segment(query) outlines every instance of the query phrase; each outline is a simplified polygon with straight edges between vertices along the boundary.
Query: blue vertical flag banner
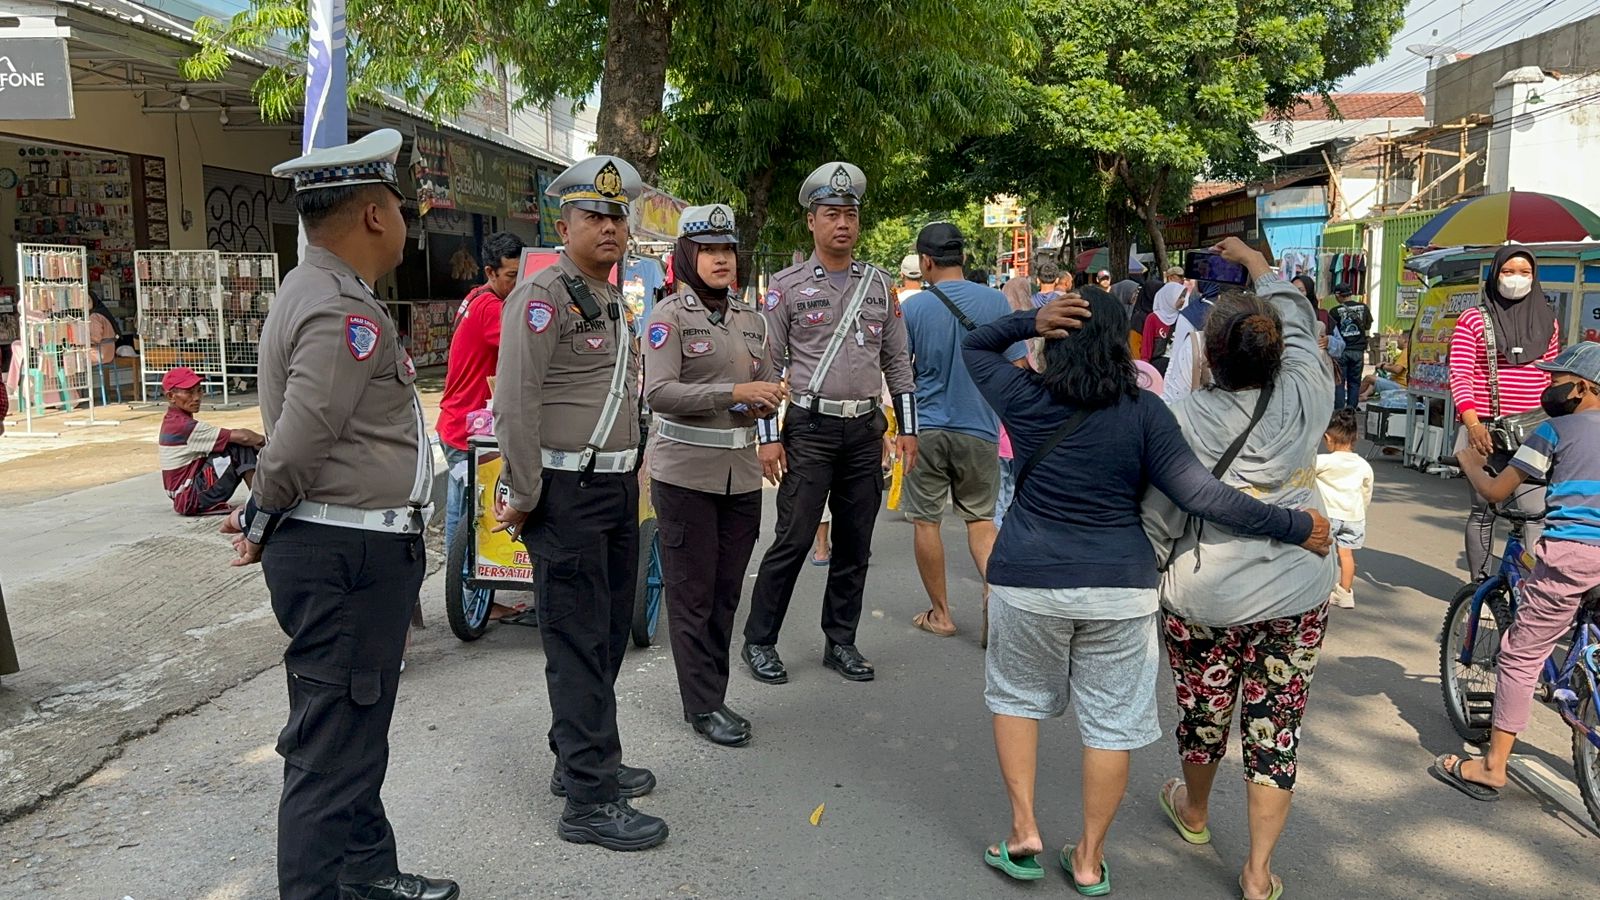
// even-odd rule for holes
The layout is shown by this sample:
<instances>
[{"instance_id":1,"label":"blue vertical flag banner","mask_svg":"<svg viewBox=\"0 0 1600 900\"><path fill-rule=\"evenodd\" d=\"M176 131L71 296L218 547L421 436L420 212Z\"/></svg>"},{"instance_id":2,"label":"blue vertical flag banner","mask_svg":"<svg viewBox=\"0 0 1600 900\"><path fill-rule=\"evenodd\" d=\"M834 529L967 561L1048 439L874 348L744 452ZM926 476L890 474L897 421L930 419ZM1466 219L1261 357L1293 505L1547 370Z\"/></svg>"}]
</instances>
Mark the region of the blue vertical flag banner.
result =
<instances>
[{"instance_id":1,"label":"blue vertical flag banner","mask_svg":"<svg viewBox=\"0 0 1600 900\"><path fill-rule=\"evenodd\" d=\"M303 135L303 152L341 145L348 142L346 23L346 0L309 0L309 14L306 107Z\"/></svg>"}]
</instances>

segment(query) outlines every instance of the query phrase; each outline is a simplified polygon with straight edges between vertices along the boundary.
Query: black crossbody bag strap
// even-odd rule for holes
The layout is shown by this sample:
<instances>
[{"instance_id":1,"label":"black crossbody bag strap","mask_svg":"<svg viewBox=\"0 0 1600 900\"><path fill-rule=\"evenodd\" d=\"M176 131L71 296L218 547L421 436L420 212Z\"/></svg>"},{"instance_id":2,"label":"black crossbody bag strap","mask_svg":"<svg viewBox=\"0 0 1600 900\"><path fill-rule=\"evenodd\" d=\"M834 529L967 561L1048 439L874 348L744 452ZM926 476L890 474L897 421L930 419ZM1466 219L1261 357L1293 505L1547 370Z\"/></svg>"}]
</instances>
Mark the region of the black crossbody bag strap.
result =
<instances>
[{"instance_id":1,"label":"black crossbody bag strap","mask_svg":"<svg viewBox=\"0 0 1600 900\"><path fill-rule=\"evenodd\" d=\"M955 317L965 330L969 332L973 331L978 327L942 290L935 286L930 286L928 290L939 299Z\"/></svg>"},{"instance_id":2,"label":"black crossbody bag strap","mask_svg":"<svg viewBox=\"0 0 1600 900\"><path fill-rule=\"evenodd\" d=\"M1212 468L1211 474L1219 480L1223 477L1241 452L1253 430L1264 416L1274 390L1274 385L1269 383L1261 389L1251 418L1247 426L1234 440ZM1158 569L1164 573L1169 569L1178 555L1178 540L1174 540L1166 559ZM1195 517L1189 516L1185 519L1184 534L1194 521Z\"/></svg>"},{"instance_id":3,"label":"black crossbody bag strap","mask_svg":"<svg viewBox=\"0 0 1600 900\"><path fill-rule=\"evenodd\" d=\"M1069 416L1044 443L1029 456L1017 474L1013 494L1016 498L1021 496L1022 488L1028 476L1037 465L1065 439L1081 427L1089 416L1089 411L1080 409Z\"/></svg>"}]
</instances>

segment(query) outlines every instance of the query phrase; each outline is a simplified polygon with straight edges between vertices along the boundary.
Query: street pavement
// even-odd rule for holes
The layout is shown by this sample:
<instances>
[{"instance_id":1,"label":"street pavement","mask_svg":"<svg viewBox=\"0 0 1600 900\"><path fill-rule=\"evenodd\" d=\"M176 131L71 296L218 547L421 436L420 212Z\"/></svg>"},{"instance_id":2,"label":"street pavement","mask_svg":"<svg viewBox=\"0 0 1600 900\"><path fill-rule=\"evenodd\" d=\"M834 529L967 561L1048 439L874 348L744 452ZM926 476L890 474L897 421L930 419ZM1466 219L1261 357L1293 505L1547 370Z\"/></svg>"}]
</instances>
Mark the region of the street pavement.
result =
<instances>
[{"instance_id":1,"label":"street pavement","mask_svg":"<svg viewBox=\"0 0 1600 900\"><path fill-rule=\"evenodd\" d=\"M397 708L386 803L397 829L403 868L457 878L467 898L594 897L684 898L941 897L1073 895L1058 866L1042 885L1015 885L981 864L981 848L1005 835L1010 819L983 704L976 579L958 523L945 525L959 636L942 640L913 629L909 620L926 605L911 555L911 529L890 512L880 521L859 644L878 667L876 682L850 685L821 667L818 622L825 569L806 568L780 645L793 677L787 686L760 686L736 665L729 704L755 721L756 742L743 749L718 749L694 737L682 720L669 648L632 650L618 686L626 760L655 769L661 786L637 805L670 821L673 836L660 849L627 855L563 843L553 833L560 802L549 795L548 707L536 630L500 625L475 644L459 643L445 626L439 574L423 588L428 628L416 633ZM34 898L230 900L274 896L275 805L282 764L271 748L286 712L281 646L258 575L226 570L227 546L205 526L150 519L145 536L92 556L65 537L19 535L18 517L41 514L26 506L0 513L0 564L25 671L0 683L0 799L0 896ZM1446 599L1459 585L1464 487L1377 461L1378 482L1354 609L1335 610L1304 725L1298 798L1274 866L1292 897L1551 897L1591 893L1599 839L1572 809L1569 734L1549 712L1536 711L1514 785L1497 804L1476 804L1425 773L1434 754L1462 749L1440 706L1437 637ZM1247 847L1237 749L1229 756L1213 807L1213 845L1190 848L1170 829L1155 800L1161 782L1178 770L1170 738L1134 754L1132 785L1108 847L1116 897L1237 897L1236 875ZM1070 718L1043 728L1038 808L1047 846L1061 847L1077 838L1079 741ZM85 707L52 733L47 716L77 701ZM19 804L18 768L44 796ZM1163 689L1162 723L1170 730L1175 708ZM75 691L87 667L100 687ZM125 483L104 490L133 493L150 487ZM114 731L80 724L106 718ZM770 490L764 535L771 536Z\"/></svg>"}]
</instances>

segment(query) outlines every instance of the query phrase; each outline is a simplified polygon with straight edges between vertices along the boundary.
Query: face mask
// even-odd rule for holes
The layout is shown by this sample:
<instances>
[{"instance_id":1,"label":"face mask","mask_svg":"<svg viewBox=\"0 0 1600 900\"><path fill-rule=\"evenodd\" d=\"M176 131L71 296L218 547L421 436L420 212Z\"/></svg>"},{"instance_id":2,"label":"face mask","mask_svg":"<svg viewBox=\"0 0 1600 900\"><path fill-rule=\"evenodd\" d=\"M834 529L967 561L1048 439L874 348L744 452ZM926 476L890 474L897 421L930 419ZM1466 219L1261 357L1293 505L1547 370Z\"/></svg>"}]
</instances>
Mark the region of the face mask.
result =
<instances>
[{"instance_id":1,"label":"face mask","mask_svg":"<svg viewBox=\"0 0 1600 900\"><path fill-rule=\"evenodd\" d=\"M1552 384L1541 393L1540 402L1541 407L1546 414L1553 418L1571 414L1581 402L1581 398L1571 396L1577 386L1576 383L1569 382L1561 384Z\"/></svg>"},{"instance_id":2,"label":"face mask","mask_svg":"<svg viewBox=\"0 0 1600 900\"><path fill-rule=\"evenodd\" d=\"M1530 293L1532 286L1532 276L1503 274L1498 277L1498 286L1500 294L1507 299L1515 300L1524 298Z\"/></svg>"}]
</instances>

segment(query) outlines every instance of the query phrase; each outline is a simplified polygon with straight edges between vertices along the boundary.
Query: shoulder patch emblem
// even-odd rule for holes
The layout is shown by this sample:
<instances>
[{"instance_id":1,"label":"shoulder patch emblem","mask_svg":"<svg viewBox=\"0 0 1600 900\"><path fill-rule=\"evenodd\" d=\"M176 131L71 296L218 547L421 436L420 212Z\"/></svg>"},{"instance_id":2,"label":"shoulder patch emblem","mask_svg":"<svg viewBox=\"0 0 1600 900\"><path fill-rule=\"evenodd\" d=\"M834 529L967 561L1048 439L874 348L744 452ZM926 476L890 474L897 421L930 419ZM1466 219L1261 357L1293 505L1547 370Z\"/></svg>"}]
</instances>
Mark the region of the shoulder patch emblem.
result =
<instances>
[{"instance_id":1,"label":"shoulder patch emblem","mask_svg":"<svg viewBox=\"0 0 1600 900\"><path fill-rule=\"evenodd\" d=\"M782 292L775 288L767 292L764 303L765 310L774 310L782 301Z\"/></svg>"},{"instance_id":2,"label":"shoulder patch emblem","mask_svg":"<svg viewBox=\"0 0 1600 900\"><path fill-rule=\"evenodd\" d=\"M529 329L537 334L545 332L554 320L556 312L554 306L544 300L529 300L527 308L527 321Z\"/></svg>"},{"instance_id":3,"label":"shoulder patch emblem","mask_svg":"<svg viewBox=\"0 0 1600 900\"><path fill-rule=\"evenodd\" d=\"M380 333L379 326L369 318L358 315L348 315L346 322L347 345L354 358L358 361L364 361L371 357L375 351Z\"/></svg>"},{"instance_id":4,"label":"shoulder patch emblem","mask_svg":"<svg viewBox=\"0 0 1600 900\"><path fill-rule=\"evenodd\" d=\"M647 332L649 345L653 349L660 349L665 345L671 333L672 329L669 324L657 322L650 325Z\"/></svg>"}]
</instances>

